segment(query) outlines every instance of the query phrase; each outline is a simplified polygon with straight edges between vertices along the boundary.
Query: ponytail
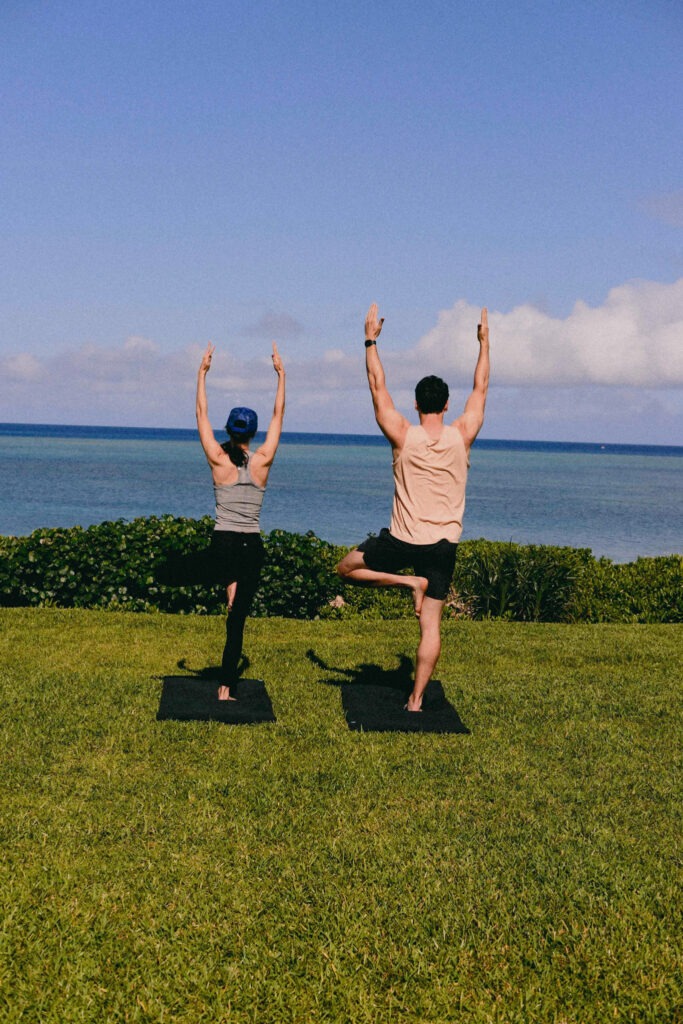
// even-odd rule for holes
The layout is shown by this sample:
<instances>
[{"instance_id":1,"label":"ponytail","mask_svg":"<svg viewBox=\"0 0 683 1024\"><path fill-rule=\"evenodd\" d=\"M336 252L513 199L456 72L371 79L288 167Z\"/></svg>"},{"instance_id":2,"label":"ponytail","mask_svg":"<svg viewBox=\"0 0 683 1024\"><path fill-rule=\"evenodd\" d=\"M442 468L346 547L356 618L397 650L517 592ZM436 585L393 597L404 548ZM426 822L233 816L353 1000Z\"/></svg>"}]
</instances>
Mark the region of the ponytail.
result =
<instances>
[{"instance_id":1,"label":"ponytail","mask_svg":"<svg viewBox=\"0 0 683 1024\"><path fill-rule=\"evenodd\" d=\"M231 462L238 468L247 465L249 458L249 453L236 443L232 435L229 441L221 444L221 447L228 456Z\"/></svg>"}]
</instances>

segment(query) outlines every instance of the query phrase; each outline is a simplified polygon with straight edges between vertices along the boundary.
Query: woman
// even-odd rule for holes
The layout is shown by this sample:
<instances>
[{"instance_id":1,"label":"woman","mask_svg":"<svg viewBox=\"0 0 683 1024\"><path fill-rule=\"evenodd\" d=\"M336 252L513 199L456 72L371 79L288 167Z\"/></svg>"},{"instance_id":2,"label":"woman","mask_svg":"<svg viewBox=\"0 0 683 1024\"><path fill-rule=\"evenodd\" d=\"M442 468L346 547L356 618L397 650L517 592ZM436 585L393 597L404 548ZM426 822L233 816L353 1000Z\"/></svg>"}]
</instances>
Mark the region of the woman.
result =
<instances>
[{"instance_id":1,"label":"woman","mask_svg":"<svg viewBox=\"0 0 683 1024\"><path fill-rule=\"evenodd\" d=\"M260 533L259 516L268 477L280 441L285 405L285 371L275 343L273 347L272 361L278 380L273 414L263 444L251 454L249 446L257 430L257 416L253 410L243 407L233 408L225 426L231 440L223 444L217 443L209 419L206 392L206 375L210 369L215 346L209 343L199 368L197 381L196 414L200 440L212 473L216 502L216 523L207 555L211 581L227 586L228 614L226 625L226 642L222 658L221 683L218 692L218 700L235 700L230 691L236 687L238 666L241 657L245 622L258 586L263 559L263 544Z\"/></svg>"}]
</instances>

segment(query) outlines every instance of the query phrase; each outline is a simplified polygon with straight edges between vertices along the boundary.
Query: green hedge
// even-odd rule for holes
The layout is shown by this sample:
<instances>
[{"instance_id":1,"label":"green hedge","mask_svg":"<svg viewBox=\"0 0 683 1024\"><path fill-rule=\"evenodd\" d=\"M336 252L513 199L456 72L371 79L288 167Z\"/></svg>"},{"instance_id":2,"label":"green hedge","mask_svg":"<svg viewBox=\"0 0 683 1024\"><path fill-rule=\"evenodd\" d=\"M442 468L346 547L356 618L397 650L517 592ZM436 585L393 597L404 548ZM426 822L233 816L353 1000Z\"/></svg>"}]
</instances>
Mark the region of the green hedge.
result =
<instances>
[{"instance_id":1,"label":"green hedge","mask_svg":"<svg viewBox=\"0 0 683 1024\"><path fill-rule=\"evenodd\" d=\"M589 621L659 623L664 622L683 623L683 557L679 555L670 556L641 558L632 563L616 564L607 559L601 559L595 563L585 616Z\"/></svg>"},{"instance_id":2,"label":"green hedge","mask_svg":"<svg viewBox=\"0 0 683 1024\"><path fill-rule=\"evenodd\" d=\"M208 545L214 522L209 516L197 520L164 516L103 523L89 528L39 529L26 538L0 538L0 605L30 605L189 613L222 614L225 610L225 591L220 587L187 586L171 587L158 583L157 570L168 557L198 553ZM335 597L337 580L334 569L340 550L310 534L302 535L274 531L265 537L266 556L259 589L254 602L253 614L313 618L320 604Z\"/></svg>"},{"instance_id":3,"label":"green hedge","mask_svg":"<svg viewBox=\"0 0 683 1024\"><path fill-rule=\"evenodd\" d=\"M208 543L214 524L210 516L197 520L166 516L104 523L87 528L41 529L25 538L0 537L0 605L33 605L215 614L224 614L225 594L221 587L170 587L159 584L156 571L166 558L201 551ZM500 618L520 621L683 622L683 557L642 558L622 566L604 558L596 560L587 549L513 544L475 540L460 544L447 614L476 618ZM412 601L402 590L353 587L342 584L333 568L346 549L331 545L310 533L303 535L276 530L264 536L266 559L252 614L259 616L396 618L412 616Z\"/></svg>"},{"instance_id":4,"label":"green hedge","mask_svg":"<svg viewBox=\"0 0 683 1024\"><path fill-rule=\"evenodd\" d=\"M461 545L458 555L454 580L455 588L472 607L476 617L503 618L520 621L569 621L584 617L584 591L594 560L589 550L535 545L524 546L508 543L480 541Z\"/></svg>"}]
</instances>

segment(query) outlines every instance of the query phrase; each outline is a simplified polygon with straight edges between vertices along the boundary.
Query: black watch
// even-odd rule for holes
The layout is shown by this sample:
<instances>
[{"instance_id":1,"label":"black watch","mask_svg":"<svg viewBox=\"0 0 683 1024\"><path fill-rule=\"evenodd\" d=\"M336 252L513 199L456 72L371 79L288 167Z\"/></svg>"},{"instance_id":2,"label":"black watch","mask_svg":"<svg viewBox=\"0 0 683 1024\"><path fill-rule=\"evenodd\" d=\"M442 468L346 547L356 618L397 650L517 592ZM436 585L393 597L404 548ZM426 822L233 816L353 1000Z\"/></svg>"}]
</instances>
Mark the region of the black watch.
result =
<instances>
[{"instance_id":1,"label":"black watch","mask_svg":"<svg viewBox=\"0 0 683 1024\"><path fill-rule=\"evenodd\" d=\"M373 345L376 345L376 339L366 339L365 342L365 347L368 348Z\"/></svg>"}]
</instances>

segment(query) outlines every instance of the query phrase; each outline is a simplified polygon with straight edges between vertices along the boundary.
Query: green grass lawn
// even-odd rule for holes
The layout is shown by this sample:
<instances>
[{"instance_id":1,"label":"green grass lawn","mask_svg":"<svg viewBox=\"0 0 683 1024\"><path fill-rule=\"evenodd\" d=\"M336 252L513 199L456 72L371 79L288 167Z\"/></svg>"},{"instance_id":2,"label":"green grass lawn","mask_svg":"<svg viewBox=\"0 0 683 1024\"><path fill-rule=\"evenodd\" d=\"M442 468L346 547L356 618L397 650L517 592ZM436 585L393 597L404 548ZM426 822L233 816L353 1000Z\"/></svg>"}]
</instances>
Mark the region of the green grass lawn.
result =
<instances>
[{"instance_id":1,"label":"green grass lawn","mask_svg":"<svg viewBox=\"0 0 683 1024\"><path fill-rule=\"evenodd\" d=\"M347 730L338 689L321 681L330 677L305 656L308 649L335 667L352 669L368 660L390 670L414 650L416 627L410 622L251 620L246 630L249 675L265 679L278 722L237 728L214 723L156 722L162 674L178 674L179 659L195 669L218 663L222 646L222 619L52 610L0 609L2 713L2 924L0 930L0 1017L3 1022L255 1022L368 1022L667 1022L683 1020L681 885L681 674L683 626L572 626L447 622L439 677L470 735L369 734Z\"/></svg>"}]
</instances>

